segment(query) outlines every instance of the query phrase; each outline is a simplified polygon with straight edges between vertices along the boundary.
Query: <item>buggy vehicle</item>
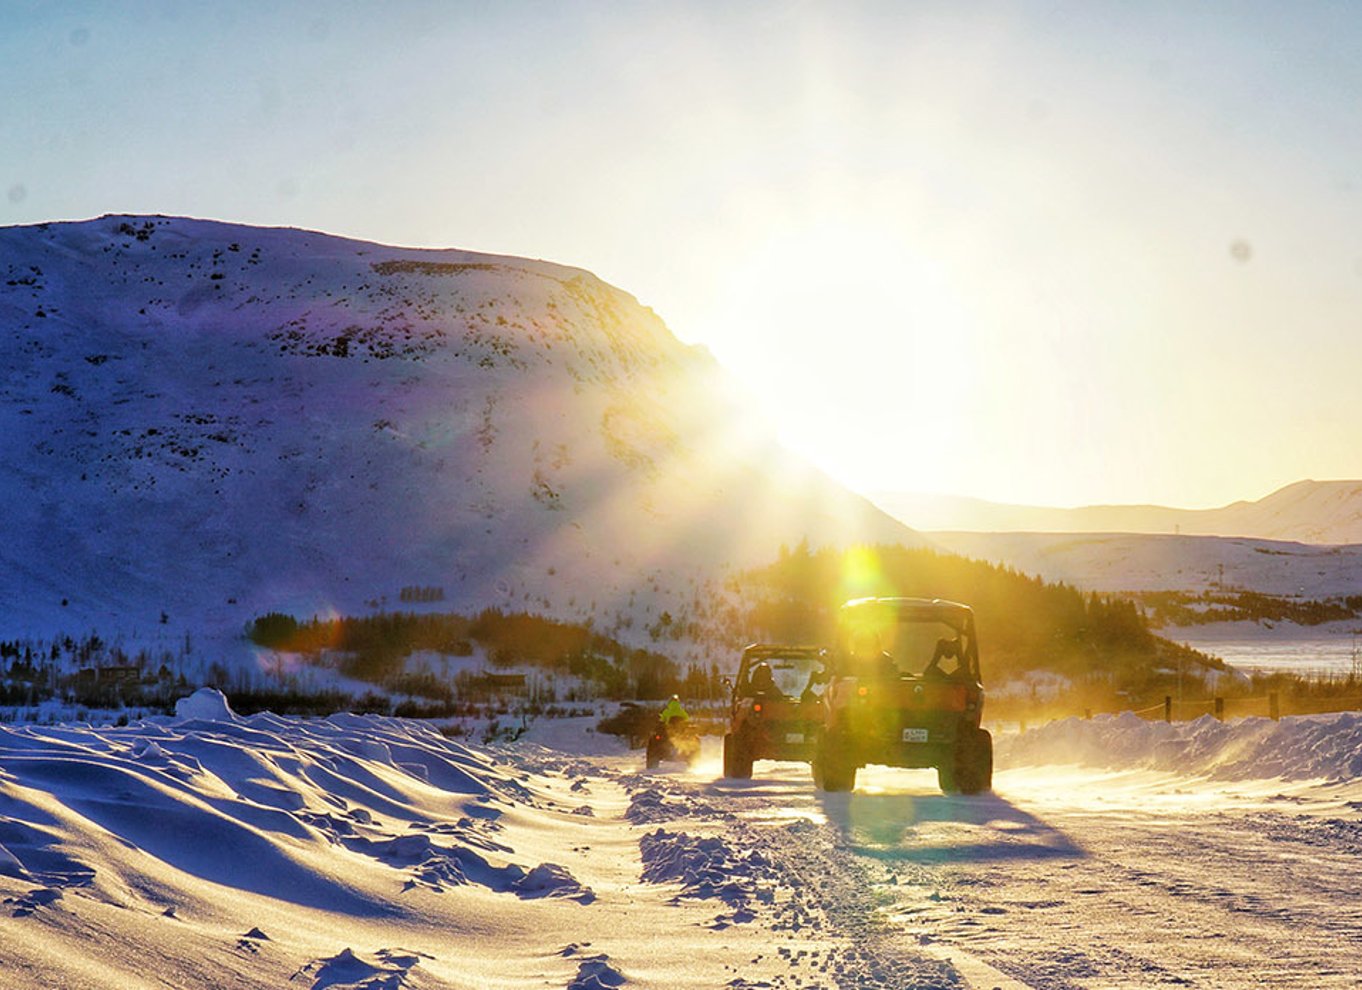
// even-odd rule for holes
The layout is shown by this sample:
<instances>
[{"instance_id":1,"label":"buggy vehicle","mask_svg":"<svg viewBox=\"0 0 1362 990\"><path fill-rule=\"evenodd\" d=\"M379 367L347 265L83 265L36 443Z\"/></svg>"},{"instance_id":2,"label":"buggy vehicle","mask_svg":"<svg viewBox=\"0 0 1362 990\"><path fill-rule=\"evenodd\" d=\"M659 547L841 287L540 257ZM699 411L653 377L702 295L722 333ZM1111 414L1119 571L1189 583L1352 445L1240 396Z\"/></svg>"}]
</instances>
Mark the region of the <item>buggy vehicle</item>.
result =
<instances>
[{"instance_id":1,"label":"buggy vehicle","mask_svg":"<svg viewBox=\"0 0 1362 990\"><path fill-rule=\"evenodd\" d=\"M731 691L729 729L723 739L723 768L725 777L746 779L752 776L754 762L761 759L811 761L823 715L821 700L814 686L823 683L827 652L814 646L751 645L744 649L736 676L729 684Z\"/></svg>"},{"instance_id":2,"label":"buggy vehicle","mask_svg":"<svg viewBox=\"0 0 1362 990\"><path fill-rule=\"evenodd\" d=\"M869 598L846 602L839 615L839 646L832 656L829 682L823 698L824 717L813 760L814 783L824 791L850 791L858 769L870 763L909 768L935 768L943 792L977 794L992 787L992 738L980 725L984 695L981 680L973 611L966 605L931 598Z\"/></svg>"}]
</instances>

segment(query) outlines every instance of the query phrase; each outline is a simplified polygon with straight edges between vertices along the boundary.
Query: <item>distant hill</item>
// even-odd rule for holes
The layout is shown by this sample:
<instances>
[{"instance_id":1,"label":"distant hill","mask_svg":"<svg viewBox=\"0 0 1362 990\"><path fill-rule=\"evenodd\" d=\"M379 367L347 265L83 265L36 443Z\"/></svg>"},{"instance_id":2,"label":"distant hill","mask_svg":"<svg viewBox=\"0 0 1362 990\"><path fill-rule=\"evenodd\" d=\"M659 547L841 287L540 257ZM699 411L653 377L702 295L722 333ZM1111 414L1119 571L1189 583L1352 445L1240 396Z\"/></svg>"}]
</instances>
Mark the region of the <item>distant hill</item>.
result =
<instances>
[{"instance_id":1,"label":"distant hill","mask_svg":"<svg viewBox=\"0 0 1362 990\"><path fill-rule=\"evenodd\" d=\"M89 221L0 228L0 637L93 631L138 643L228 642L254 617L276 609L301 617L400 608L521 608L641 634L648 617L697 595L732 569L770 561L785 544L923 543L912 531L786 452L761 430L708 352L679 343L654 313L587 272L545 262L451 250L402 249L310 232L164 217L110 216Z\"/></svg>"},{"instance_id":2,"label":"distant hill","mask_svg":"<svg viewBox=\"0 0 1362 990\"><path fill-rule=\"evenodd\" d=\"M1290 485L1256 501L1240 501L1216 509L1192 510L1149 505L1090 506L1068 509L999 504L965 497L895 493L872 494L872 500L892 515L922 531L1073 533L1127 533L1223 536L1334 545L1362 543L1362 481L1305 481Z\"/></svg>"},{"instance_id":3,"label":"distant hill","mask_svg":"<svg viewBox=\"0 0 1362 990\"><path fill-rule=\"evenodd\" d=\"M1214 589L1234 588L1287 597L1317 599L1362 594L1362 545L1326 546L1243 538L1139 534L980 533L932 533L932 539L939 547L971 558L1001 564L1051 582L1063 582L1085 590L1105 592L1180 590L1198 592Z\"/></svg>"}]
</instances>

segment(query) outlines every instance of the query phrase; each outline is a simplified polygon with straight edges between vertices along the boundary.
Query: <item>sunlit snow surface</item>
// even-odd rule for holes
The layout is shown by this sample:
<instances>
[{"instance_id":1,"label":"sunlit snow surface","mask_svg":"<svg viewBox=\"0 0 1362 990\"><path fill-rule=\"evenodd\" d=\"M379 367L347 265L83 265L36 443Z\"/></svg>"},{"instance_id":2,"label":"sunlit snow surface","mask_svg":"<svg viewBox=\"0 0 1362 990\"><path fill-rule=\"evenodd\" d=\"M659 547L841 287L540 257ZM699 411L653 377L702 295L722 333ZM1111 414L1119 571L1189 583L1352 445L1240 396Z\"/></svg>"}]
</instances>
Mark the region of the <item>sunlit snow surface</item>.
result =
<instances>
[{"instance_id":1,"label":"sunlit snow surface","mask_svg":"<svg viewBox=\"0 0 1362 990\"><path fill-rule=\"evenodd\" d=\"M1354 781L1362 745L1362 715L1168 726L1127 717L1062 722L1000 741L995 795L942 796L930 772L864 768L851 795L815 792L806 765L758 763L753 781L719 780L715 740L696 766L643 771L642 756L590 731L589 719L536 723L522 743L488 752L448 740L423 723L348 714L320 720L232 715L217 696L199 694L174 717L101 730L80 725L0 729L0 985L7 987L508 987L838 987L1353 987L1362 968L1362 914L1354 897L1362 878L1362 788Z\"/></svg>"}]
</instances>

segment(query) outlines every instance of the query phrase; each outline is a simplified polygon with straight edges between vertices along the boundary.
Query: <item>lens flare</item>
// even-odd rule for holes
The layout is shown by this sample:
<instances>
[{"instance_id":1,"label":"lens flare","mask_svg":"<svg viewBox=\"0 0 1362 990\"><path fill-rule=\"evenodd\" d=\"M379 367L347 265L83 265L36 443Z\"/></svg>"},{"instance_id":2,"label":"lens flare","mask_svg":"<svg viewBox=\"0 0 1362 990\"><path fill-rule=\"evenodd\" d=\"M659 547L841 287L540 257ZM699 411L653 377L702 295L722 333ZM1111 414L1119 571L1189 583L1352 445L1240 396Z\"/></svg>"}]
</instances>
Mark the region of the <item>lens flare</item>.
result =
<instances>
[{"instance_id":1,"label":"lens flare","mask_svg":"<svg viewBox=\"0 0 1362 990\"><path fill-rule=\"evenodd\" d=\"M885 580L878 553L872 546L854 546L843 555L840 595L842 600L883 595L888 593L885 588Z\"/></svg>"}]
</instances>

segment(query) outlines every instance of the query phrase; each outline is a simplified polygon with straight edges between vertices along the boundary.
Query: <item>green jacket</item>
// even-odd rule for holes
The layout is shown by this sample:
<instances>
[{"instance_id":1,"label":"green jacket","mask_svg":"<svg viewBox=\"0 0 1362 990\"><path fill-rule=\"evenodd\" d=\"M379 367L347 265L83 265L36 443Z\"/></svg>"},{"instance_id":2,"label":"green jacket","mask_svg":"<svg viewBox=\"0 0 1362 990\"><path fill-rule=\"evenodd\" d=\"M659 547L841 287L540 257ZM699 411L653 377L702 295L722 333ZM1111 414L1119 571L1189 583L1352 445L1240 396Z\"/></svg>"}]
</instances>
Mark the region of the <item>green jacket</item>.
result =
<instances>
[{"instance_id":1,"label":"green jacket","mask_svg":"<svg viewBox=\"0 0 1362 990\"><path fill-rule=\"evenodd\" d=\"M688 718L688 714L677 699L671 699L661 712L659 718L664 724L674 719L678 719L685 722Z\"/></svg>"}]
</instances>

